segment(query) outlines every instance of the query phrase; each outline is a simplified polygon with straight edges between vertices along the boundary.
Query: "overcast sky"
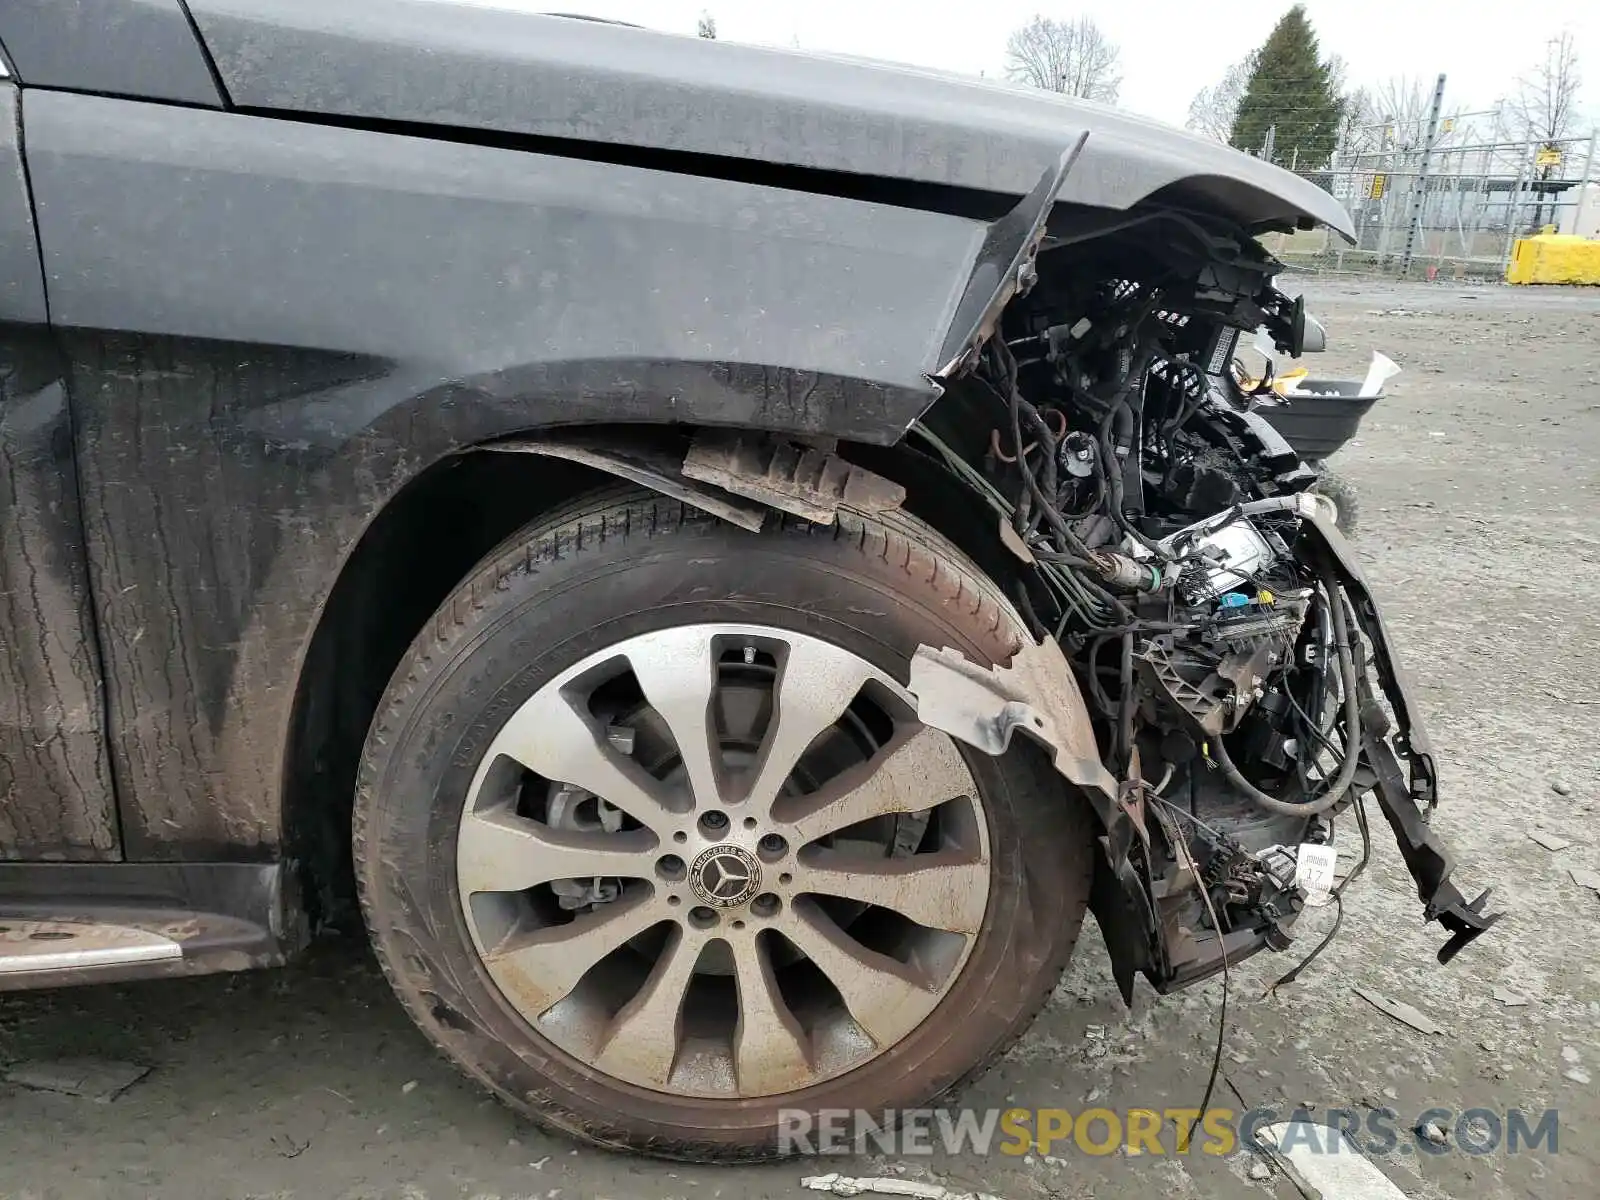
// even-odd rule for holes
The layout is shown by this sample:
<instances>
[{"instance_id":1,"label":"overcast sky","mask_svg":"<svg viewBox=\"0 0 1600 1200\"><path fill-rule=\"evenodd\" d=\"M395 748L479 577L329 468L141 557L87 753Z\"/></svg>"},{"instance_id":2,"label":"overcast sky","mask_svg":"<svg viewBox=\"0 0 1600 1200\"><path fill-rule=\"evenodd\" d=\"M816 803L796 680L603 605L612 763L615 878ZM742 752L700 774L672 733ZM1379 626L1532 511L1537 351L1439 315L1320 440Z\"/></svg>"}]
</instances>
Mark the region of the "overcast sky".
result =
<instances>
[{"instance_id":1,"label":"overcast sky","mask_svg":"<svg viewBox=\"0 0 1600 1200\"><path fill-rule=\"evenodd\" d=\"M1121 48L1123 75L1120 104L1134 111L1181 125L1193 94L1265 37L1288 4L1245 0L1084 0L1055 4L1040 0L478 0L482 3L604 16L665 30L692 32L701 11L711 12L723 39L864 55L974 74L1001 75L1007 34L1036 12L1060 18L1090 15ZM1546 40L1565 28L1574 33L1587 82L1579 101L1589 119L1600 119L1600 4L1593 0L1519 0L1513 5L1434 0L1309 0L1307 7L1325 54L1335 53L1347 60L1352 83L1377 83L1397 75L1448 76L1446 108L1483 108L1514 88L1516 78L1544 56Z\"/></svg>"}]
</instances>

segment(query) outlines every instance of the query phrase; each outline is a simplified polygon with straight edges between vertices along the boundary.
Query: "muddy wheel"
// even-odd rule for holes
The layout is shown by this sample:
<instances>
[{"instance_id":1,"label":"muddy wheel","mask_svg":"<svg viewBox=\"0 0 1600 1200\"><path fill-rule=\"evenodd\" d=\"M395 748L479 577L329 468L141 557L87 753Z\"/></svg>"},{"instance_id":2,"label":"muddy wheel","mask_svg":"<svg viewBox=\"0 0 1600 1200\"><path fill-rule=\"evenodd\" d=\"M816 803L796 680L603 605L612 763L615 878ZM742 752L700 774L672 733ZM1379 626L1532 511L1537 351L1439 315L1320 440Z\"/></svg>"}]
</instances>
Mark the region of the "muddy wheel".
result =
<instances>
[{"instance_id":1,"label":"muddy wheel","mask_svg":"<svg viewBox=\"0 0 1600 1200\"><path fill-rule=\"evenodd\" d=\"M1347 537L1353 537L1357 530L1359 508L1357 491L1351 481L1319 464L1320 474L1309 490L1325 496L1334 502L1338 509L1337 528Z\"/></svg>"},{"instance_id":2,"label":"muddy wheel","mask_svg":"<svg viewBox=\"0 0 1600 1200\"><path fill-rule=\"evenodd\" d=\"M953 646L982 663L1005 662L1022 637L1014 611L973 566L917 521L844 518L835 529L773 519L755 535L648 494L611 492L521 532L450 598L396 672L369 737L358 786L355 849L367 924L394 988L420 1027L464 1070L532 1118L595 1143L690 1159L764 1158L780 1151L781 1110L914 1108L939 1099L1002 1053L1043 1005L1073 948L1089 896L1092 818L1031 746L994 760L918 723L905 682L916 645Z\"/></svg>"}]
</instances>

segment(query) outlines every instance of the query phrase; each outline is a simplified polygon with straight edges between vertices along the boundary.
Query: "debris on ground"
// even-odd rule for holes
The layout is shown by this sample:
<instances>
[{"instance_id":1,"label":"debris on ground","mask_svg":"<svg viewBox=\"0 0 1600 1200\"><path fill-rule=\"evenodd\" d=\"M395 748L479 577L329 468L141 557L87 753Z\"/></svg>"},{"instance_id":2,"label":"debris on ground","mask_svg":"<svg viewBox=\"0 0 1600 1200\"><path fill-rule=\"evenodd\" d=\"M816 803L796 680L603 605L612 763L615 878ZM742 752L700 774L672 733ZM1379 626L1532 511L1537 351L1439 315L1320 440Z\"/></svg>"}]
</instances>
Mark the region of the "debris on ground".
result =
<instances>
[{"instance_id":1,"label":"debris on ground","mask_svg":"<svg viewBox=\"0 0 1600 1200\"><path fill-rule=\"evenodd\" d=\"M1542 693L1567 704L1580 705L1591 705L1600 704L1600 699L1576 697L1571 697L1554 689L1548 688L1542 688ZM1599 410L1600 406L1594 406Z\"/></svg>"},{"instance_id":2,"label":"debris on ground","mask_svg":"<svg viewBox=\"0 0 1600 1200\"><path fill-rule=\"evenodd\" d=\"M1570 796L1572 792L1571 786L1564 781L1559 779L1552 781L1551 786L1552 790L1558 795L1565 796Z\"/></svg>"},{"instance_id":3,"label":"debris on ground","mask_svg":"<svg viewBox=\"0 0 1600 1200\"><path fill-rule=\"evenodd\" d=\"M1557 835L1540 830L1528 830L1528 836L1539 845L1548 851L1555 852L1563 850L1571 845L1570 841Z\"/></svg>"},{"instance_id":4,"label":"debris on ground","mask_svg":"<svg viewBox=\"0 0 1600 1200\"><path fill-rule=\"evenodd\" d=\"M1248 1177L1255 1181L1264 1181L1270 1178L1273 1173L1271 1167L1265 1162L1258 1159L1251 1162L1246 1171Z\"/></svg>"},{"instance_id":5,"label":"debris on ground","mask_svg":"<svg viewBox=\"0 0 1600 1200\"><path fill-rule=\"evenodd\" d=\"M1433 1122L1425 1122L1414 1127L1416 1132L1430 1142L1437 1145L1445 1145L1447 1141L1447 1133L1442 1127Z\"/></svg>"},{"instance_id":6,"label":"debris on ground","mask_svg":"<svg viewBox=\"0 0 1600 1200\"><path fill-rule=\"evenodd\" d=\"M410 1080L403 1084L401 1088L402 1094L410 1094L419 1086L417 1080Z\"/></svg>"},{"instance_id":7,"label":"debris on ground","mask_svg":"<svg viewBox=\"0 0 1600 1200\"><path fill-rule=\"evenodd\" d=\"M126 1062L86 1057L75 1057L21 1062L9 1068L4 1077L9 1082L35 1090L54 1092L104 1103L111 1102L150 1072L150 1067Z\"/></svg>"},{"instance_id":8,"label":"debris on ground","mask_svg":"<svg viewBox=\"0 0 1600 1200\"><path fill-rule=\"evenodd\" d=\"M1403 1195L1346 1134L1336 1127L1297 1120L1256 1130L1256 1145L1266 1148L1274 1165L1284 1172L1297 1194L1303 1197L1362 1197L1368 1200L1403 1200Z\"/></svg>"},{"instance_id":9,"label":"debris on ground","mask_svg":"<svg viewBox=\"0 0 1600 1200\"><path fill-rule=\"evenodd\" d=\"M1564 1045L1561 1050L1561 1059L1568 1067L1562 1072L1565 1079L1582 1084L1588 1084L1590 1080L1589 1073L1581 1067L1581 1054L1574 1046Z\"/></svg>"},{"instance_id":10,"label":"debris on ground","mask_svg":"<svg viewBox=\"0 0 1600 1200\"><path fill-rule=\"evenodd\" d=\"M1446 1032L1446 1028L1419 1010L1408 1004L1392 1000L1377 993L1359 987L1353 989L1356 994L1389 1016L1423 1033L1432 1035Z\"/></svg>"},{"instance_id":11,"label":"debris on ground","mask_svg":"<svg viewBox=\"0 0 1600 1200\"><path fill-rule=\"evenodd\" d=\"M1529 1002L1527 996L1499 987L1493 989L1493 998L1508 1007L1526 1006Z\"/></svg>"},{"instance_id":12,"label":"debris on ground","mask_svg":"<svg viewBox=\"0 0 1600 1200\"><path fill-rule=\"evenodd\" d=\"M916 1200L1001 1200L987 1193L957 1192L939 1185L897 1178L869 1177L850 1177L832 1173L827 1175L806 1177L801 1180L802 1188L847 1197L870 1194L912 1197Z\"/></svg>"},{"instance_id":13,"label":"debris on ground","mask_svg":"<svg viewBox=\"0 0 1600 1200\"><path fill-rule=\"evenodd\" d=\"M1572 881L1579 886L1600 892L1600 873L1579 868L1573 868L1568 870Z\"/></svg>"}]
</instances>

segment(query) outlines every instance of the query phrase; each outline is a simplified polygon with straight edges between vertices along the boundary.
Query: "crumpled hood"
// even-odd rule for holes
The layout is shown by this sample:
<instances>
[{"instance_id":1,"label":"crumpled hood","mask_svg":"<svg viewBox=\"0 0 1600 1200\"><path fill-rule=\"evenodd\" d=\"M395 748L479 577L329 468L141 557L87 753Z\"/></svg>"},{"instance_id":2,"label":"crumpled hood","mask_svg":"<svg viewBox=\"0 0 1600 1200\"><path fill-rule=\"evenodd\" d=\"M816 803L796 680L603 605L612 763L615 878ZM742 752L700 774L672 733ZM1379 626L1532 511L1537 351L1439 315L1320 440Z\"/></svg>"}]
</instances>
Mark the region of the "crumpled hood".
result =
<instances>
[{"instance_id":1,"label":"crumpled hood","mask_svg":"<svg viewBox=\"0 0 1600 1200\"><path fill-rule=\"evenodd\" d=\"M1205 139L1109 108L1044 92L877 62L739 45L596 22L426 0L190 0L189 6L233 103L242 108L435 125L733 158L1022 196L1085 130L1092 136L1059 199L1121 211L1154 196L1225 215L1251 226L1328 226L1350 238L1350 216L1328 193L1291 173Z\"/></svg>"}]
</instances>

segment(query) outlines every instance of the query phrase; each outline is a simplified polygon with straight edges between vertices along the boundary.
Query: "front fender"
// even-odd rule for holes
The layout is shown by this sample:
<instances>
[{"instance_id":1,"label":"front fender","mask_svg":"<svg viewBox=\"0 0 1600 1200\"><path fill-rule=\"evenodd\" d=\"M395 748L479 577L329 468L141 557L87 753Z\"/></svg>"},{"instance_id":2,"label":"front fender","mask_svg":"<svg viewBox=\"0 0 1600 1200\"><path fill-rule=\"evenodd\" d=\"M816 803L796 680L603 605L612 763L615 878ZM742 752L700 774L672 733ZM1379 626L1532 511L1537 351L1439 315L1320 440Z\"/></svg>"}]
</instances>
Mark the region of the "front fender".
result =
<instances>
[{"instance_id":1,"label":"front fender","mask_svg":"<svg viewBox=\"0 0 1600 1200\"><path fill-rule=\"evenodd\" d=\"M521 399L558 398L567 421L651 420L752 427L892 444L939 393L929 378L989 229L982 220L727 179L385 132L56 92L28 92L23 111L53 321L63 326L355 356L432 382L434 390L511 405Z\"/></svg>"},{"instance_id":2,"label":"front fender","mask_svg":"<svg viewBox=\"0 0 1600 1200\"><path fill-rule=\"evenodd\" d=\"M104 637L109 726L129 857L272 856L281 844L280 800L297 673L329 595L372 520L412 480L466 448L553 427L624 423L717 426L892 445L939 394L930 378L988 229L972 218L729 179L379 130L35 89L22 92L22 120L51 316L68 357L94 604Z\"/></svg>"}]
</instances>

